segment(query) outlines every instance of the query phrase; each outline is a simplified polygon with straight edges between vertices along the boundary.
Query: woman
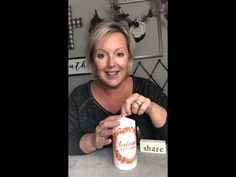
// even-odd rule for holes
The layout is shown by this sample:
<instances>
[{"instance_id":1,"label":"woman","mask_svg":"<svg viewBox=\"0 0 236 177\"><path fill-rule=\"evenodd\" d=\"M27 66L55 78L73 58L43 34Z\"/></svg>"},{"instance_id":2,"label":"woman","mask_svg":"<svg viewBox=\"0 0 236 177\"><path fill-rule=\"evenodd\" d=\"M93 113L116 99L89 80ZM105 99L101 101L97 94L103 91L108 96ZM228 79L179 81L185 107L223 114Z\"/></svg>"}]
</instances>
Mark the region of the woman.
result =
<instances>
[{"instance_id":1,"label":"woman","mask_svg":"<svg viewBox=\"0 0 236 177\"><path fill-rule=\"evenodd\" d=\"M105 23L101 23L93 32L88 43L87 52L87 62L93 72L97 76L97 80L93 80L81 85L74 89L70 96L69 103L69 154L74 155L90 153L112 143L111 137L113 128L119 125L119 118L126 116L135 120L136 124L140 131L141 137L147 139L162 139L167 140L167 98L160 88L147 79L135 77L130 75L132 69L134 58L134 48L135 44L134 39L127 26L122 23L109 22Z\"/></svg>"}]
</instances>

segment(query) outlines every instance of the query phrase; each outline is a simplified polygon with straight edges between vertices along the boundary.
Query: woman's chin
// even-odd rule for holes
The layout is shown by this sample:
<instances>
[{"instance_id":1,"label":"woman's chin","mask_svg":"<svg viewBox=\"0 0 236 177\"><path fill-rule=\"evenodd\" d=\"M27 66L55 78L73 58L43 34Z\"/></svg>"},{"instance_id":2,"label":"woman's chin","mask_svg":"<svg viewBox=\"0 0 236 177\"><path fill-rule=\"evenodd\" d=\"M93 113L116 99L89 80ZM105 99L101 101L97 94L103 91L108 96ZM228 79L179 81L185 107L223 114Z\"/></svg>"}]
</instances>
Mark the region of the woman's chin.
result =
<instances>
[{"instance_id":1,"label":"woman's chin","mask_svg":"<svg viewBox=\"0 0 236 177\"><path fill-rule=\"evenodd\" d=\"M109 87L114 88L118 87L125 79L126 77L123 76L122 78L121 75L117 75L115 76L110 76L100 77L100 79L103 83Z\"/></svg>"}]
</instances>

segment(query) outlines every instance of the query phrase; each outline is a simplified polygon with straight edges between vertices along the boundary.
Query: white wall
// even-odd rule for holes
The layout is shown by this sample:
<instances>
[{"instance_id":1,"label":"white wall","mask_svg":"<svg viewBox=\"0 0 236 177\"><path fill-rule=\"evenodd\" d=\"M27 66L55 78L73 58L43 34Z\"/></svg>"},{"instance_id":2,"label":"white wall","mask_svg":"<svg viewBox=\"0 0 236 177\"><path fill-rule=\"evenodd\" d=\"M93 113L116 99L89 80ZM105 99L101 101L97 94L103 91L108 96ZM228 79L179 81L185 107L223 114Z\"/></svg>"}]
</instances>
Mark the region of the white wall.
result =
<instances>
[{"instance_id":1,"label":"white wall","mask_svg":"<svg viewBox=\"0 0 236 177\"><path fill-rule=\"evenodd\" d=\"M110 0L69 0L69 2L72 6L72 17L75 18L82 17L83 23L83 27L81 28L74 29L74 39L75 49L69 51L69 58L74 57L85 56L85 48L89 33L88 32L90 25L90 21L93 17L96 8L100 18L102 18L105 20L109 20L111 17L110 4ZM147 31L144 39L138 43L136 43L136 47L135 56L152 55L160 55L159 46L159 40L157 26L157 21L156 17L148 18L147 25ZM167 67L168 63L167 57L167 29L164 25L161 28L162 35L163 53L163 57L159 58L146 59L140 60L135 60L134 67L141 61L143 65L147 70L150 74L158 59L161 59L162 63ZM142 3L138 3L122 5L120 6L126 11L124 12L129 13L131 18L135 16L139 19L148 12L150 6L149 2L144 2ZM93 79L93 75L77 75L73 76L69 76L68 85L69 95L73 89L78 85L86 82L89 80ZM154 78L161 87L162 87L168 76L168 73L163 68L160 64L159 64L153 75ZM143 77L148 78L148 75L139 67L135 75ZM167 84L163 91L167 94L168 89Z\"/></svg>"}]
</instances>

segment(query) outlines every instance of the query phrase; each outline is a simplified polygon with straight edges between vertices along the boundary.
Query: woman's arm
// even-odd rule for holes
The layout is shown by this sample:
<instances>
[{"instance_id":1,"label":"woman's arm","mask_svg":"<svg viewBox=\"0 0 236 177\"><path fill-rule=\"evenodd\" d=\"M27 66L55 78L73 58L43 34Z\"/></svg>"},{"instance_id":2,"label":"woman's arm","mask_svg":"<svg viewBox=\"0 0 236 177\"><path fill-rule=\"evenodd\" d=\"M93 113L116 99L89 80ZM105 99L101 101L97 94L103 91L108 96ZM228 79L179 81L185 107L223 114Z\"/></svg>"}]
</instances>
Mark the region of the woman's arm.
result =
<instances>
[{"instance_id":1,"label":"woman's arm","mask_svg":"<svg viewBox=\"0 0 236 177\"><path fill-rule=\"evenodd\" d=\"M154 127L159 128L163 126L166 122L167 118L167 113L166 109L154 102L150 101L150 104L148 108L145 112L148 114L154 126Z\"/></svg>"},{"instance_id":2,"label":"woman's arm","mask_svg":"<svg viewBox=\"0 0 236 177\"><path fill-rule=\"evenodd\" d=\"M82 132L82 130L80 126L79 121L77 105L77 102L72 96L69 101L69 109L68 113L69 113L68 117L68 121L69 125L68 130L69 131L68 134L69 155L78 155L85 154L80 148L80 140L84 134L84 132Z\"/></svg>"}]
</instances>

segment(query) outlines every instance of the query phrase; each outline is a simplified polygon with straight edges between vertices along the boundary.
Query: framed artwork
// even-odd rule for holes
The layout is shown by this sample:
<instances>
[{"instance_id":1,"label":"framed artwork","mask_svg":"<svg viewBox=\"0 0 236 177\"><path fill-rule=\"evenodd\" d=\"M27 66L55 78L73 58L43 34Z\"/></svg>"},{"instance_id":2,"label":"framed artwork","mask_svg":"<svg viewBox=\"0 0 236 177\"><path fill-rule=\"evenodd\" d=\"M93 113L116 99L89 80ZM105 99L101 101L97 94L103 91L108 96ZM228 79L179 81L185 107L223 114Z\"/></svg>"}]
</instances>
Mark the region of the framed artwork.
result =
<instances>
[{"instance_id":1,"label":"framed artwork","mask_svg":"<svg viewBox=\"0 0 236 177\"><path fill-rule=\"evenodd\" d=\"M132 3L141 2L150 1L148 0L117 0L117 4L119 5L120 4L125 4Z\"/></svg>"},{"instance_id":2,"label":"framed artwork","mask_svg":"<svg viewBox=\"0 0 236 177\"><path fill-rule=\"evenodd\" d=\"M91 72L88 68L88 67L85 57L76 57L72 58L69 58L68 63L68 74L69 76L76 75L87 74L91 74Z\"/></svg>"}]
</instances>

